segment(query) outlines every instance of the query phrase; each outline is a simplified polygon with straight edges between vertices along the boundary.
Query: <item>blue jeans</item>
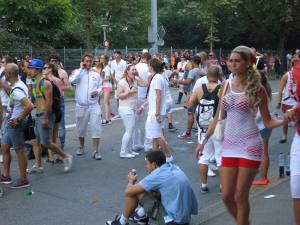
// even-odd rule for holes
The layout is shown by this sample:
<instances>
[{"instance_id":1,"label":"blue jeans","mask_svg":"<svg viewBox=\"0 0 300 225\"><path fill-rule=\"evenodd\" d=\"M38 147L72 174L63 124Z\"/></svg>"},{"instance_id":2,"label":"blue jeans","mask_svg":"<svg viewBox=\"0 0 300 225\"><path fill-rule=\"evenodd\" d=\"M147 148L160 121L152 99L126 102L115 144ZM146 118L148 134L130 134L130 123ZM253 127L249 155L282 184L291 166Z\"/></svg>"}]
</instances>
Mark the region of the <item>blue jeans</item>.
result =
<instances>
[{"instance_id":1,"label":"blue jeans","mask_svg":"<svg viewBox=\"0 0 300 225\"><path fill-rule=\"evenodd\" d=\"M65 97L61 96L61 103L60 110L61 108L62 117L60 123L59 137L60 139L61 144L61 148L64 149L65 139L66 134L65 123L65 105L64 98Z\"/></svg>"}]
</instances>

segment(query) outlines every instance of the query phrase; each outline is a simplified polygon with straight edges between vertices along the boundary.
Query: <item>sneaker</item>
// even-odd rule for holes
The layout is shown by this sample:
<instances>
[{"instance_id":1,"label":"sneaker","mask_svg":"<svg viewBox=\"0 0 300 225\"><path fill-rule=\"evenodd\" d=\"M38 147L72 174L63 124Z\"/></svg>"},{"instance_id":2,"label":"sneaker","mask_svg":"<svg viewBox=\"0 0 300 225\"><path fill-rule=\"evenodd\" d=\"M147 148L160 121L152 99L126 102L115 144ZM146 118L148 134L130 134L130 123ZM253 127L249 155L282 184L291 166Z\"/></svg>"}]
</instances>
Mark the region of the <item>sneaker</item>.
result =
<instances>
[{"instance_id":1,"label":"sneaker","mask_svg":"<svg viewBox=\"0 0 300 225\"><path fill-rule=\"evenodd\" d=\"M29 180L23 181L22 182L19 178L17 181L12 184L9 188L13 189L17 189L29 187L30 185L31 184L27 181Z\"/></svg>"},{"instance_id":2,"label":"sneaker","mask_svg":"<svg viewBox=\"0 0 300 225\"><path fill-rule=\"evenodd\" d=\"M77 150L76 155L80 156L84 154L85 150L85 149L80 147L80 148Z\"/></svg>"},{"instance_id":3,"label":"sneaker","mask_svg":"<svg viewBox=\"0 0 300 225\"><path fill-rule=\"evenodd\" d=\"M31 167L33 168L30 168L26 169L26 172L30 174L33 173L43 173L43 167L37 167L35 164Z\"/></svg>"},{"instance_id":4,"label":"sneaker","mask_svg":"<svg viewBox=\"0 0 300 225\"><path fill-rule=\"evenodd\" d=\"M187 134L186 132L184 133L177 136L177 137L181 139L190 139L191 138L191 134Z\"/></svg>"},{"instance_id":5,"label":"sneaker","mask_svg":"<svg viewBox=\"0 0 300 225\"><path fill-rule=\"evenodd\" d=\"M119 119L120 117L120 115L116 115L111 118L113 119Z\"/></svg>"},{"instance_id":6,"label":"sneaker","mask_svg":"<svg viewBox=\"0 0 300 225\"><path fill-rule=\"evenodd\" d=\"M1 173L0 182L0 183L5 184L11 184L12 182L12 180L10 176L7 176L7 177L2 174Z\"/></svg>"},{"instance_id":7,"label":"sneaker","mask_svg":"<svg viewBox=\"0 0 300 225\"><path fill-rule=\"evenodd\" d=\"M177 131L177 128L172 125L174 124L169 124L168 129L168 131L173 132Z\"/></svg>"},{"instance_id":8,"label":"sneaker","mask_svg":"<svg viewBox=\"0 0 300 225\"><path fill-rule=\"evenodd\" d=\"M209 168L214 171L220 170L219 169L219 167L214 164L209 164Z\"/></svg>"},{"instance_id":9,"label":"sneaker","mask_svg":"<svg viewBox=\"0 0 300 225\"><path fill-rule=\"evenodd\" d=\"M102 120L102 126L104 126L112 124L112 121L110 120Z\"/></svg>"},{"instance_id":10,"label":"sneaker","mask_svg":"<svg viewBox=\"0 0 300 225\"><path fill-rule=\"evenodd\" d=\"M139 153L134 151L130 151L129 153L135 156L137 156L141 154Z\"/></svg>"},{"instance_id":11,"label":"sneaker","mask_svg":"<svg viewBox=\"0 0 300 225\"><path fill-rule=\"evenodd\" d=\"M120 153L120 158L133 158L136 156L130 153L124 152L126 153Z\"/></svg>"},{"instance_id":12,"label":"sneaker","mask_svg":"<svg viewBox=\"0 0 300 225\"><path fill-rule=\"evenodd\" d=\"M120 220L121 216L119 215L117 215L113 221L106 221L106 225L122 225L120 222ZM125 225L129 225L128 221Z\"/></svg>"},{"instance_id":13,"label":"sneaker","mask_svg":"<svg viewBox=\"0 0 300 225\"><path fill-rule=\"evenodd\" d=\"M144 148L144 146L142 145L137 145L133 147L133 151L137 152L143 150Z\"/></svg>"},{"instance_id":14,"label":"sneaker","mask_svg":"<svg viewBox=\"0 0 300 225\"><path fill-rule=\"evenodd\" d=\"M166 157L166 162L169 163L173 161L174 159L172 155L168 157Z\"/></svg>"},{"instance_id":15,"label":"sneaker","mask_svg":"<svg viewBox=\"0 0 300 225\"><path fill-rule=\"evenodd\" d=\"M54 164L56 162L52 159L46 159L44 162L48 164Z\"/></svg>"},{"instance_id":16,"label":"sneaker","mask_svg":"<svg viewBox=\"0 0 300 225\"><path fill-rule=\"evenodd\" d=\"M207 193L209 190L207 186L203 187L205 186L201 186L200 190L202 194L203 193Z\"/></svg>"},{"instance_id":17,"label":"sneaker","mask_svg":"<svg viewBox=\"0 0 300 225\"><path fill-rule=\"evenodd\" d=\"M72 164L73 156L71 155L67 155L65 159L63 159L64 167L64 171L67 172L72 168Z\"/></svg>"},{"instance_id":18,"label":"sneaker","mask_svg":"<svg viewBox=\"0 0 300 225\"><path fill-rule=\"evenodd\" d=\"M216 175L211 168L208 168L208 171L207 176L211 177L215 177Z\"/></svg>"},{"instance_id":19,"label":"sneaker","mask_svg":"<svg viewBox=\"0 0 300 225\"><path fill-rule=\"evenodd\" d=\"M102 158L102 157L98 151L94 151L92 155L92 158L96 160L101 160Z\"/></svg>"},{"instance_id":20,"label":"sneaker","mask_svg":"<svg viewBox=\"0 0 300 225\"><path fill-rule=\"evenodd\" d=\"M139 216L136 210L134 212L130 214L129 219L131 221L140 225L148 225L149 219L145 214L143 216Z\"/></svg>"},{"instance_id":21,"label":"sneaker","mask_svg":"<svg viewBox=\"0 0 300 225\"><path fill-rule=\"evenodd\" d=\"M3 156L4 155L0 154L0 163L3 163Z\"/></svg>"}]
</instances>

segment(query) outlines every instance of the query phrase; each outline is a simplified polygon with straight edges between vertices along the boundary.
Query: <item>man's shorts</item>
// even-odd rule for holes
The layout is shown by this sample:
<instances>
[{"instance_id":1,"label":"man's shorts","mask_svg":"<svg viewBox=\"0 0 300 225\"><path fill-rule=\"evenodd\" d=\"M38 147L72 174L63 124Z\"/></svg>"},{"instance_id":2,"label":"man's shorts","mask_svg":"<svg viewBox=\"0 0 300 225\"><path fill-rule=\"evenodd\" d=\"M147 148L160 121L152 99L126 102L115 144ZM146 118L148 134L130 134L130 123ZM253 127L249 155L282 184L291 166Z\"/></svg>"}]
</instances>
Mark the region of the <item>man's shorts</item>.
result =
<instances>
[{"instance_id":1,"label":"man's shorts","mask_svg":"<svg viewBox=\"0 0 300 225\"><path fill-rule=\"evenodd\" d=\"M162 137L161 136L161 129L164 128L164 127L166 116L161 116L161 123L158 123L155 116L153 115L148 115L146 122L145 128L146 134L146 138L150 139L154 139Z\"/></svg>"},{"instance_id":2,"label":"man's shorts","mask_svg":"<svg viewBox=\"0 0 300 225\"><path fill-rule=\"evenodd\" d=\"M141 200L140 198L139 204L143 207L145 211L148 216L156 221L158 225L165 225L164 219L165 211L161 202L157 197L155 197L153 193L149 192L145 192Z\"/></svg>"},{"instance_id":3,"label":"man's shorts","mask_svg":"<svg viewBox=\"0 0 300 225\"><path fill-rule=\"evenodd\" d=\"M25 143L24 134L24 130L25 124L23 120L23 123L14 128L14 127L11 126L9 122L6 125L5 132L2 137L1 142L1 144L5 144L9 146L9 147L13 147L16 151L17 150L24 147L24 141Z\"/></svg>"},{"instance_id":4,"label":"man's shorts","mask_svg":"<svg viewBox=\"0 0 300 225\"><path fill-rule=\"evenodd\" d=\"M44 113L37 113L35 119L35 131L36 139L38 143L43 145L47 145L52 143L53 129L55 121L55 116L52 112L49 116L48 121L48 126L47 128L43 128L42 125L45 115Z\"/></svg>"},{"instance_id":5,"label":"man's shorts","mask_svg":"<svg viewBox=\"0 0 300 225\"><path fill-rule=\"evenodd\" d=\"M101 138L101 131L102 133L101 126L101 107L98 103L94 105L87 108L76 106L76 124L77 132L79 137L86 137L88 124L90 125L91 129L91 137L94 138Z\"/></svg>"}]
</instances>

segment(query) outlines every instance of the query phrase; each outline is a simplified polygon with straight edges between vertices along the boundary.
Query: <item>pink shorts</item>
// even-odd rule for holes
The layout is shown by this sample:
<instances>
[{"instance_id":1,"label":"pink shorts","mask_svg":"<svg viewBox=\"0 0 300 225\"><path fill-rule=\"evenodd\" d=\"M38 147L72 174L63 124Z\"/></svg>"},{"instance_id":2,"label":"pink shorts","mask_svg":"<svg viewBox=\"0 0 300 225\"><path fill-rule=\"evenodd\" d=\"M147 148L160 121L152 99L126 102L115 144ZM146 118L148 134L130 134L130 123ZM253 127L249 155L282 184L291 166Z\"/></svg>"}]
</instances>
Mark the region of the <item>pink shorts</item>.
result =
<instances>
[{"instance_id":1,"label":"pink shorts","mask_svg":"<svg viewBox=\"0 0 300 225\"><path fill-rule=\"evenodd\" d=\"M103 87L102 89L103 93L111 93L112 91L112 87Z\"/></svg>"},{"instance_id":2,"label":"pink shorts","mask_svg":"<svg viewBox=\"0 0 300 225\"><path fill-rule=\"evenodd\" d=\"M249 168L258 169L260 165L260 161L251 160L242 158L223 157L222 157L221 164L222 167L234 167L238 168L240 167Z\"/></svg>"}]
</instances>

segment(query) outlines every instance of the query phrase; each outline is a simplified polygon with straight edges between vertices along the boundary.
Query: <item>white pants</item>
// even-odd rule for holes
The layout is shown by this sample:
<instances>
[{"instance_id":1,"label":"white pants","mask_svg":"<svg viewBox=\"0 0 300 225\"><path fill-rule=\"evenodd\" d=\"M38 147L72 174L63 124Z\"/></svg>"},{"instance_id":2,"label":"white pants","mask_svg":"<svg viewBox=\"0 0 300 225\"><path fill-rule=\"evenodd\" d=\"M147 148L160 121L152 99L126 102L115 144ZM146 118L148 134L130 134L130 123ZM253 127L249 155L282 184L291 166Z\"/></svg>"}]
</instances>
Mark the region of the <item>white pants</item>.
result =
<instances>
[{"instance_id":1,"label":"white pants","mask_svg":"<svg viewBox=\"0 0 300 225\"><path fill-rule=\"evenodd\" d=\"M165 115L161 115L161 123L158 123L156 119L155 115L148 115L146 122L145 128L146 134L146 138L150 139L154 140L152 139L160 138L161 136L161 130L162 128L163 130L166 117Z\"/></svg>"},{"instance_id":2,"label":"white pants","mask_svg":"<svg viewBox=\"0 0 300 225\"><path fill-rule=\"evenodd\" d=\"M76 125L79 138L80 137L85 137L87 133L87 129L88 123L90 123L91 129L92 138L101 138L101 106L98 104L95 105L87 107L76 106Z\"/></svg>"},{"instance_id":3,"label":"white pants","mask_svg":"<svg viewBox=\"0 0 300 225\"><path fill-rule=\"evenodd\" d=\"M291 171L291 190L292 198L296 199L300 199L300 137L296 131L296 133L294 137L293 142L291 146L291 155L290 153L291 159L290 165Z\"/></svg>"},{"instance_id":4,"label":"white pants","mask_svg":"<svg viewBox=\"0 0 300 225\"><path fill-rule=\"evenodd\" d=\"M129 152L133 149L131 148L130 147L130 142L132 139L132 143L134 147L135 141L135 135L134 135L136 128L137 116L135 110L134 110L129 107L119 107L119 114L123 122L125 128L125 132L123 136L122 141L121 149L120 153L124 153Z\"/></svg>"},{"instance_id":5,"label":"white pants","mask_svg":"<svg viewBox=\"0 0 300 225\"><path fill-rule=\"evenodd\" d=\"M148 139L145 134L144 138L143 138L141 129L142 125L144 128L145 124L144 120L145 121L148 110L148 107L145 107L143 111L140 115L137 115L136 126L136 128L134 134L135 138L134 139L136 143L134 143L134 147L139 147L144 146L145 149L151 149L152 147L152 139ZM143 98L138 98L138 106L141 106L145 101L145 99Z\"/></svg>"},{"instance_id":6,"label":"white pants","mask_svg":"<svg viewBox=\"0 0 300 225\"><path fill-rule=\"evenodd\" d=\"M199 159L198 164L200 164L209 165L210 159L214 157L216 159L216 163L219 168L221 165L221 159L222 145L222 141L215 140L214 138L209 138L207 142L204 147L202 154L203 154ZM198 144L201 139L202 136L203 138L205 134L206 133L202 132L201 128L198 127Z\"/></svg>"}]
</instances>

